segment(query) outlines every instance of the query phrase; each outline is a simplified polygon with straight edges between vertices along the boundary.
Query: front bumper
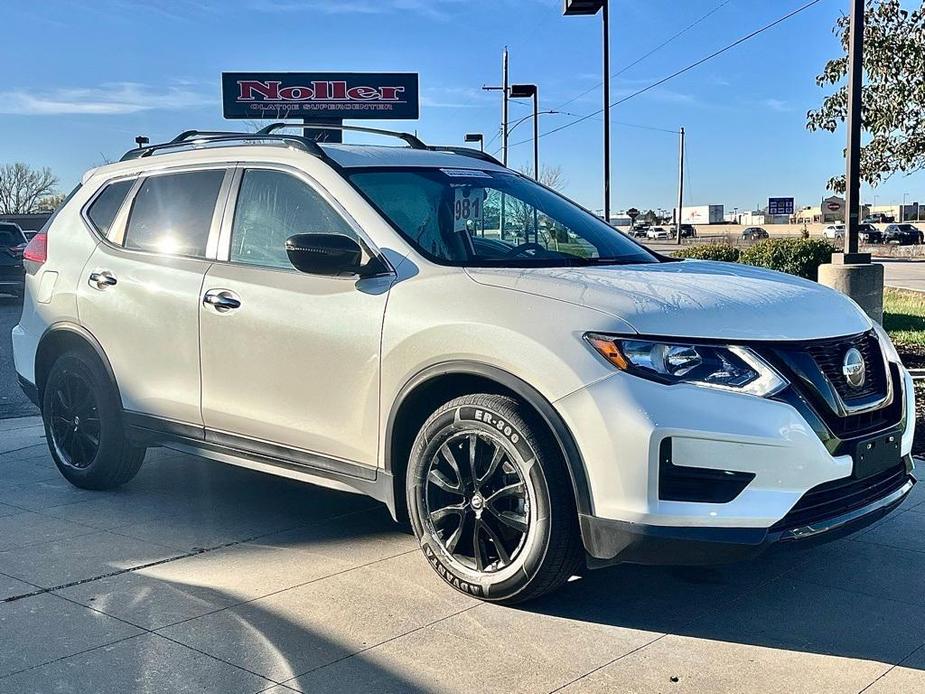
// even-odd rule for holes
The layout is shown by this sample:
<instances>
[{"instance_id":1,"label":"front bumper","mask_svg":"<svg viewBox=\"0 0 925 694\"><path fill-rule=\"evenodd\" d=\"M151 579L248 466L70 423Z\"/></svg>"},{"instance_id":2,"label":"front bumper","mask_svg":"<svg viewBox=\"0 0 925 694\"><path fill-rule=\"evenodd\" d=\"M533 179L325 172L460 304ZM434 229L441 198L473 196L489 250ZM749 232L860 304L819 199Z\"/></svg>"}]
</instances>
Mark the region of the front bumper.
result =
<instances>
[{"instance_id":1,"label":"front bumper","mask_svg":"<svg viewBox=\"0 0 925 694\"><path fill-rule=\"evenodd\" d=\"M912 463L910 458L906 463L906 474L899 485L881 497L862 506L816 522L804 525L789 525L785 522L769 529L747 528L674 527L637 524L580 515L581 530L591 567L597 567L617 563L635 563L653 565L703 565L720 564L753 558L771 549L806 547L837 539L865 528L891 512L905 500L916 482L911 474Z\"/></svg>"},{"instance_id":2,"label":"front bumper","mask_svg":"<svg viewBox=\"0 0 925 694\"><path fill-rule=\"evenodd\" d=\"M710 563L755 555L771 545L841 536L881 517L902 502L911 487L911 449L915 419L911 377L901 367L897 372L897 422L859 438L879 437L891 440L897 467L900 456L907 468L904 479L894 476L875 498L865 497L866 475L854 461L857 440L838 443L825 438L800 404L777 399L765 399L691 386L666 386L618 373L553 403L573 434L581 452L590 491L590 513L581 518L582 536L592 562L685 563ZM745 475L741 490L728 498L696 501L666 499L659 489L659 470L668 441L673 465L682 470L695 469L722 475ZM798 514L810 492L853 484L861 490L849 490L863 505L835 500L822 515ZM792 510L795 523L787 525Z\"/></svg>"}]
</instances>

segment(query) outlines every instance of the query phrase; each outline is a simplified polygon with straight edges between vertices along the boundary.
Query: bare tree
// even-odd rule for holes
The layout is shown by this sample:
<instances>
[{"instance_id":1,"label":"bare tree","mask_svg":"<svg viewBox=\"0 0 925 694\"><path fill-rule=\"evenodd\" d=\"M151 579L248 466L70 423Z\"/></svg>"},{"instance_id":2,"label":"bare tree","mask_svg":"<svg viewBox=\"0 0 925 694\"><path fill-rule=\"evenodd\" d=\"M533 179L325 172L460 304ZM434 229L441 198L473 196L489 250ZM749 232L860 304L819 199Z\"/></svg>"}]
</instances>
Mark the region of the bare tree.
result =
<instances>
[{"instance_id":1,"label":"bare tree","mask_svg":"<svg viewBox=\"0 0 925 694\"><path fill-rule=\"evenodd\" d=\"M564 176L561 166L553 166L541 165L540 170L539 183L557 191L562 191L568 183ZM524 175L533 179L532 167L523 166L518 170Z\"/></svg>"},{"instance_id":2,"label":"bare tree","mask_svg":"<svg viewBox=\"0 0 925 694\"><path fill-rule=\"evenodd\" d=\"M0 214L29 214L41 211L40 201L55 194L59 181L49 168L33 169L25 163L19 162L0 167Z\"/></svg>"}]
</instances>

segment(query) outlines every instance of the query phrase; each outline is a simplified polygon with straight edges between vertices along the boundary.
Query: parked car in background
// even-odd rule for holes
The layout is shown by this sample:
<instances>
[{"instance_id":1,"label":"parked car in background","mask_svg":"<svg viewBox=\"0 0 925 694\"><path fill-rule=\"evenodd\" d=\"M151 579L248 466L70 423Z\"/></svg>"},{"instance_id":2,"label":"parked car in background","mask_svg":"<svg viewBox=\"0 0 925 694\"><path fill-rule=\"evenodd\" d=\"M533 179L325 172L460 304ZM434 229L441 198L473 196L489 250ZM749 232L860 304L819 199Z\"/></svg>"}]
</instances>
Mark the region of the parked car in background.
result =
<instances>
[{"instance_id":1,"label":"parked car in background","mask_svg":"<svg viewBox=\"0 0 925 694\"><path fill-rule=\"evenodd\" d=\"M647 226L635 226L630 230L629 235L634 238L645 238L648 228Z\"/></svg>"},{"instance_id":2,"label":"parked car in background","mask_svg":"<svg viewBox=\"0 0 925 694\"><path fill-rule=\"evenodd\" d=\"M823 234L824 238L833 240L838 239L844 239L846 228L844 224L834 224L824 227Z\"/></svg>"},{"instance_id":3,"label":"parked car in background","mask_svg":"<svg viewBox=\"0 0 925 694\"><path fill-rule=\"evenodd\" d=\"M867 244L882 244L883 236L881 231L871 223L864 222L864 223L859 224L858 230L859 236L859 242Z\"/></svg>"},{"instance_id":4,"label":"parked car in background","mask_svg":"<svg viewBox=\"0 0 925 694\"><path fill-rule=\"evenodd\" d=\"M895 219L892 215L888 215L881 213L877 213L864 218L862 223L875 224L883 224L894 223Z\"/></svg>"},{"instance_id":5,"label":"parked car in background","mask_svg":"<svg viewBox=\"0 0 925 694\"><path fill-rule=\"evenodd\" d=\"M577 205L477 150L432 148L408 133L393 133L410 147L323 143L270 128L258 134L187 131L169 142L130 150L119 162L94 169L23 252L26 278L23 312L12 333L14 363L22 389L40 408L51 459L68 482L85 489L113 489L135 477L149 447L162 446L299 481L370 495L387 506L394 519L409 523L434 577L471 597L509 604L537 598L589 569L613 563L700 564L750 558L773 545L815 544L868 526L900 505L912 489L913 383L886 332L847 297L815 282L746 265L669 258L649 251ZM536 231L522 241L486 224L485 209L498 209L506 199ZM540 226L576 235L576 243L556 243L539 235ZM131 492L139 502L149 484Z\"/></svg>"},{"instance_id":6,"label":"parked car in background","mask_svg":"<svg viewBox=\"0 0 925 694\"><path fill-rule=\"evenodd\" d=\"M883 232L883 243L896 243L900 245L911 245L923 243L923 232L914 225L907 223L889 224Z\"/></svg>"},{"instance_id":7,"label":"parked car in background","mask_svg":"<svg viewBox=\"0 0 925 694\"><path fill-rule=\"evenodd\" d=\"M693 238L697 236L695 227L691 224L680 224L680 230L681 238Z\"/></svg>"},{"instance_id":8,"label":"parked car in background","mask_svg":"<svg viewBox=\"0 0 925 694\"><path fill-rule=\"evenodd\" d=\"M749 227L744 229L741 236L742 240L748 240L755 241L769 238L769 234L763 227Z\"/></svg>"},{"instance_id":9,"label":"parked car in background","mask_svg":"<svg viewBox=\"0 0 925 694\"><path fill-rule=\"evenodd\" d=\"M654 226L646 230L646 238L652 240L668 240L671 236L668 230L660 226Z\"/></svg>"},{"instance_id":10,"label":"parked car in background","mask_svg":"<svg viewBox=\"0 0 925 694\"><path fill-rule=\"evenodd\" d=\"M19 297L23 293L24 279L24 271L22 257L27 240L22 230L17 224L10 222L0 222L0 294L11 294Z\"/></svg>"}]
</instances>

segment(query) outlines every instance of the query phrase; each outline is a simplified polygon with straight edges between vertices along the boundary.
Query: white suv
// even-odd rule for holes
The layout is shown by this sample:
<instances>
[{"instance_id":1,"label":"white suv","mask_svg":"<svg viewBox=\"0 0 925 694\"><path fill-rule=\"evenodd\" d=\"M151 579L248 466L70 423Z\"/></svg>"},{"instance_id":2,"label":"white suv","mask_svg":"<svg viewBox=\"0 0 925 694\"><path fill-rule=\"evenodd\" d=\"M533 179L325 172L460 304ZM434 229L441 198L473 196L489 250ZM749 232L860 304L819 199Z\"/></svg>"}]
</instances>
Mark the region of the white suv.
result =
<instances>
[{"instance_id":1,"label":"white suv","mask_svg":"<svg viewBox=\"0 0 925 694\"><path fill-rule=\"evenodd\" d=\"M754 555L774 543L795 544L860 528L895 508L911 489L914 406L910 379L885 333L845 297L811 281L741 265L671 259L653 253L568 200L476 151L429 147L404 134L409 148L330 144L279 134L273 125L256 135L185 132L173 142L132 151L118 163L94 169L25 252L27 300L12 339L21 385L42 408L51 453L62 474L77 486L104 490L131 480L149 446L167 446L227 463L373 496L411 525L436 573L460 590L487 600L517 602L548 592L583 568L617 562L704 563Z\"/></svg>"}]
</instances>

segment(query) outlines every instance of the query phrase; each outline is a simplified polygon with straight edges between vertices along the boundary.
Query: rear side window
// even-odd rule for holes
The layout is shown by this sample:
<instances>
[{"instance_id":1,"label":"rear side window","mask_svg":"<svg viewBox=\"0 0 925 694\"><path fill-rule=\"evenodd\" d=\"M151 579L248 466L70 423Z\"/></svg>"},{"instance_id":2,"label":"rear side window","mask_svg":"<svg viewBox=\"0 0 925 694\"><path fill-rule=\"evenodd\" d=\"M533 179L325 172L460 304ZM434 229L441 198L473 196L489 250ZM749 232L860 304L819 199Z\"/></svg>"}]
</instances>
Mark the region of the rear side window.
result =
<instances>
[{"instance_id":1,"label":"rear side window","mask_svg":"<svg viewBox=\"0 0 925 694\"><path fill-rule=\"evenodd\" d=\"M147 178L142 184L134 200L126 231L124 243L125 248L173 255L204 257L217 198L225 173L224 169L216 169L154 176Z\"/></svg>"},{"instance_id":2,"label":"rear side window","mask_svg":"<svg viewBox=\"0 0 925 694\"><path fill-rule=\"evenodd\" d=\"M352 228L317 192L301 180L289 174L270 170L253 169L245 171L237 201L232 231L230 261L279 268L292 268L285 249L285 241L294 234L333 233L343 234L358 240Z\"/></svg>"},{"instance_id":3,"label":"rear side window","mask_svg":"<svg viewBox=\"0 0 925 694\"><path fill-rule=\"evenodd\" d=\"M133 180L124 180L107 185L88 209L87 215L96 230L103 236L108 235L111 226L125 198L134 182Z\"/></svg>"}]
</instances>

